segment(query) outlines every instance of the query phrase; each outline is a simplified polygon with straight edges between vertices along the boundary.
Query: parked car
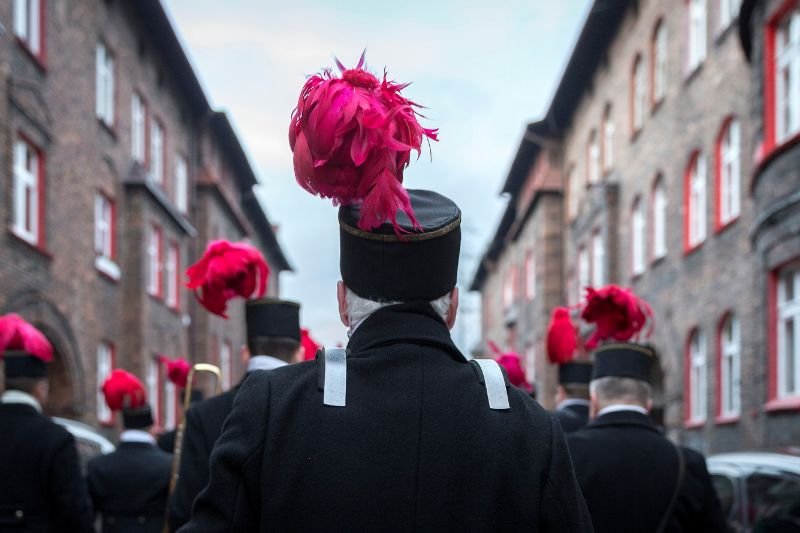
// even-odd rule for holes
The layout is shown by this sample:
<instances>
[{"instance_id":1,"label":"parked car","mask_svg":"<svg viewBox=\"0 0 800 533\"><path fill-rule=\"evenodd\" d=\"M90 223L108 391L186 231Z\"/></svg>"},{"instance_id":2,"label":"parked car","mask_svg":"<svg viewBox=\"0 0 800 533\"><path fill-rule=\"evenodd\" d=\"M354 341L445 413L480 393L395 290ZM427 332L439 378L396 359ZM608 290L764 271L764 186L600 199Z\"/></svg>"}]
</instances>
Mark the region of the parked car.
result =
<instances>
[{"instance_id":1,"label":"parked car","mask_svg":"<svg viewBox=\"0 0 800 533\"><path fill-rule=\"evenodd\" d=\"M74 436L81 464L82 471L85 476L88 462L94 457L98 455L111 453L115 450L115 446L107 439L100 434L93 428L86 424L69 419L57 417L52 417L53 421L63 426Z\"/></svg>"},{"instance_id":2,"label":"parked car","mask_svg":"<svg viewBox=\"0 0 800 533\"><path fill-rule=\"evenodd\" d=\"M732 531L738 533L800 533L800 456L790 453L741 452L711 456L707 461L713 484L718 495Z\"/></svg>"}]
</instances>

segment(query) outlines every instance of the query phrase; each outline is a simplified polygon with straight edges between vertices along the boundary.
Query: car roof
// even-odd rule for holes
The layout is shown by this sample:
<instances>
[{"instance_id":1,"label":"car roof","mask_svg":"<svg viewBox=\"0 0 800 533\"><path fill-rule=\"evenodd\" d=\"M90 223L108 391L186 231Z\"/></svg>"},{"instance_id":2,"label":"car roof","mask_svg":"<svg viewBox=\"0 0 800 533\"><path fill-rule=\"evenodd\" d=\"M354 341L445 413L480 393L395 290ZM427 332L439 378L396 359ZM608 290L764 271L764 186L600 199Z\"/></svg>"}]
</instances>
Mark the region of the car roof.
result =
<instances>
[{"instance_id":1,"label":"car roof","mask_svg":"<svg viewBox=\"0 0 800 533\"><path fill-rule=\"evenodd\" d=\"M733 466L749 470L754 470L760 468L772 468L789 471L795 473L800 474L800 457L791 454L781 453L759 452L739 452L735 453L727 453L710 456L707 461L710 467L719 466Z\"/></svg>"},{"instance_id":2,"label":"car roof","mask_svg":"<svg viewBox=\"0 0 800 533\"><path fill-rule=\"evenodd\" d=\"M95 429L88 425L74 420L58 417L52 417L53 421L65 427L74 437L93 442L98 445L103 453L106 454L114 451L115 447L110 441L98 433Z\"/></svg>"}]
</instances>

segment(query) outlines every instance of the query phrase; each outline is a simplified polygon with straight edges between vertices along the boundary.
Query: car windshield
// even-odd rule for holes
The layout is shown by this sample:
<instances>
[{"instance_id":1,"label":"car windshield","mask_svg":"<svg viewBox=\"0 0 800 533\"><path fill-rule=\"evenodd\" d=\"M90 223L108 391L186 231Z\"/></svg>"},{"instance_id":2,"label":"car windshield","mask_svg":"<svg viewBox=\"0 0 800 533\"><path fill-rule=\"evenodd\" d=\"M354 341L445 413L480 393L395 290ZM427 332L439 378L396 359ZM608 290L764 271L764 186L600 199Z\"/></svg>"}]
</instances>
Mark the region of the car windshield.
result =
<instances>
[{"instance_id":1,"label":"car windshield","mask_svg":"<svg viewBox=\"0 0 800 533\"><path fill-rule=\"evenodd\" d=\"M754 533L779 532L800 532L800 476L789 472L760 470L753 473L747 478L746 483L748 498L748 515Z\"/></svg>"}]
</instances>

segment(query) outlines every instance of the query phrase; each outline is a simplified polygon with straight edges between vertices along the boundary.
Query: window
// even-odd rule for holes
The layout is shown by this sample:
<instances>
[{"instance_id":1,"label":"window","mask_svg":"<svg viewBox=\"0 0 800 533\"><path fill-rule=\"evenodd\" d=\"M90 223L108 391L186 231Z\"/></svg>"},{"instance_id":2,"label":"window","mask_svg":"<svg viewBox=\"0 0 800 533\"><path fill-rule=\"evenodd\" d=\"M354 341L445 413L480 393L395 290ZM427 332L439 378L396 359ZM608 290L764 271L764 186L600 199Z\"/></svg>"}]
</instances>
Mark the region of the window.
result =
<instances>
[{"instance_id":1,"label":"window","mask_svg":"<svg viewBox=\"0 0 800 533\"><path fill-rule=\"evenodd\" d=\"M188 172L186 159L182 156L177 156L175 163L174 185L175 199L176 206L181 213L187 213L188 209Z\"/></svg>"},{"instance_id":2,"label":"window","mask_svg":"<svg viewBox=\"0 0 800 533\"><path fill-rule=\"evenodd\" d=\"M686 186L686 213L687 237L686 244L687 250L694 249L706 239L706 164L705 157L699 152L692 157L687 173Z\"/></svg>"},{"instance_id":3,"label":"window","mask_svg":"<svg viewBox=\"0 0 800 533\"><path fill-rule=\"evenodd\" d=\"M162 282L161 278L162 258L161 253L162 235L161 228L156 225L151 225L148 230L147 247L147 290L150 295L158 297L162 296Z\"/></svg>"},{"instance_id":4,"label":"window","mask_svg":"<svg viewBox=\"0 0 800 533\"><path fill-rule=\"evenodd\" d=\"M104 394L101 389L102 385L113 369L114 365L114 348L112 344L104 341L98 345L97 353L96 380L97 385L96 390L96 414L98 423L106 425L113 423L113 414L106 403Z\"/></svg>"},{"instance_id":5,"label":"window","mask_svg":"<svg viewBox=\"0 0 800 533\"><path fill-rule=\"evenodd\" d=\"M115 118L114 113L114 96L115 92L114 71L114 60L113 56L104 44L98 43L96 50L96 113L98 118L109 127L113 127Z\"/></svg>"},{"instance_id":6,"label":"window","mask_svg":"<svg viewBox=\"0 0 800 533\"><path fill-rule=\"evenodd\" d=\"M514 302L515 278L515 270L512 266L505 274L503 289L503 309L505 310L509 308Z\"/></svg>"},{"instance_id":7,"label":"window","mask_svg":"<svg viewBox=\"0 0 800 533\"><path fill-rule=\"evenodd\" d=\"M177 407L178 403L177 398L179 393L174 383L168 380L166 380L164 388L165 405L164 428L166 430L172 429L176 426L177 414Z\"/></svg>"},{"instance_id":8,"label":"window","mask_svg":"<svg viewBox=\"0 0 800 533\"><path fill-rule=\"evenodd\" d=\"M34 245L42 245L43 237L43 229L40 223L43 217L43 157L41 152L31 144L22 138L18 138L14 143L14 204L13 231L15 235Z\"/></svg>"},{"instance_id":9,"label":"window","mask_svg":"<svg viewBox=\"0 0 800 533\"><path fill-rule=\"evenodd\" d=\"M645 206L643 201L638 196L633 205L632 212L632 238L631 242L632 248L632 274L635 276L644 272L645 268L646 232Z\"/></svg>"},{"instance_id":10,"label":"window","mask_svg":"<svg viewBox=\"0 0 800 533\"><path fill-rule=\"evenodd\" d=\"M587 180L589 184L595 184L599 182L600 178L600 150L597 133L594 129L590 134L587 150L588 159L587 172Z\"/></svg>"},{"instance_id":11,"label":"window","mask_svg":"<svg viewBox=\"0 0 800 533\"><path fill-rule=\"evenodd\" d=\"M800 264L796 263L779 271L778 276L777 298L778 340L777 344L778 352L778 397L800 396Z\"/></svg>"},{"instance_id":12,"label":"window","mask_svg":"<svg viewBox=\"0 0 800 533\"><path fill-rule=\"evenodd\" d=\"M173 309L179 309L180 265L179 245L175 242L171 242L167 250L166 264L165 267L167 280L166 299L166 304Z\"/></svg>"},{"instance_id":13,"label":"window","mask_svg":"<svg viewBox=\"0 0 800 533\"><path fill-rule=\"evenodd\" d=\"M652 228L653 236L653 259L656 260L666 256L667 250L667 239L666 235L667 225L667 199L663 177L657 176L653 190L653 209Z\"/></svg>"},{"instance_id":14,"label":"window","mask_svg":"<svg viewBox=\"0 0 800 533\"><path fill-rule=\"evenodd\" d=\"M665 98L667 89L668 53L667 30L664 21L660 20L657 24L653 37L652 54L652 81L653 85L652 90L652 101L653 105L660 103Z\"/></svg>"},{"instance_id":15,"label":"window","mask_svg":"<svg viewBox=\"0 0 800 533\"><path fill-rule=\"evenodd\" d=\"M717 155L718 159L716 191L717 195L717 227L721 227L729 223L738 217L740 213L741 159L740 152L740 125L736 119L731 119L726 123L719 137L717 147Z\"/></svg>"},{"instance_id":16,"label":"window","mask_svg":"<svg viewBox=\"0 0 800 533\"><path fill-rule=\"evenodd\" d=\"M534 255L532 251L528 251L526 255L525 264L525 288L526 298L530 300L534 299L536 294L536 268Z\"/></svg>"},{"instance_id":17,"label":"window","mask_svg":"<svg viewBox=\"0 0 800 533\"><path fill-rule=\"evenodd\" d=\"M688 0L689 31L687 65L689 73L695 70L705 59L707 50L707 23L706 0Z\"/></svg>"},{"instance_id":18,"label":"window","mask_svg":"<svg viewBox=\"0 0 800 533\"><path fill-rule=\"evenodd\" d=\"M160 424L161 420L161 389L160 385L161 379L160 366L158 361L155 357L151 357L148 361L147 370L147 376L146 380L147 390L148 402L152 410L153 420L156 425Z\"/></svg>"},{"instance_id":19,"label":"window","mask_svg":"<svg viewBox=\"0 0 800 533\"><path fill-rule=\"evenodd\" d=\"M600 231L596 230L592 236L592 269L591 280L592 286L597 287L605 285L605 246L603 237Z\"/></svg>"},{"instance_id":20,"label":"window","mask_svg":"<svg viewBox=\"0 0 800 533\"><path fill-rule=\"evenodd\" d=\"M578 251L578 298L583 298L586 289L590 284L590 259L588 251L582 246Z\"/></svg>"},{"instance_id":21,"label":"window","mask_svg":"<svg viewBox=\"0 0 800 533\"><path fill-rule=\"evenodd\" d=\"M230 341L226 340L223 340L220 346L220 367L223 378L223 389L228 390L231 385L231 374L232 370L231 363L232 349Z\"/></svg>"},{"instance_id":22,"label":"window","mask_svg":"<svg viewBox=\"0 0 800 533\"><path fill-rule=\"evenodd\" d=\"M525 371L528 381L535 390L536 374L536 351L535 344L531 343L527 347L525 351Z\"/></svg>"},{"instance_id":23,"label":"window","mask_svg":"<svg viewBox=\"0 0 800 533\"><path fill-rule=\"evenodd\" d=\"M733 21L737 18L741 4L741 0L719 0L719 31L724 30L730 26Z\"/></svg>"},{"instance_id":24,"label":"window","mask_svg":"<svg viewBox=\"0 0 800 533\"><path fill-rule=\"evenodd\" d=\"M734 315L727 315L723 321L720 328L719 348L720 360L718 371L720 381L719 394L719 416L728 418L738 416L740 411L740 366L741 362L740 329L738 318Z\"/></svg>"},{"instance_id":25,"label":"window","mask_svg":"<svg viewBox=\"0 0 800 533\"><path fill-rule=\"evenodd\" d=\"M102 193L96 193L94 205L95 229L94 239L95 243L95 266L99 270L116 281L120 276L119 267L115 264L116 256L116 236L115 205L113 201Z\"/></svg>"},{"instance_id":26,"label":"window","mask_svg":"<svg viewBox=\"0 0 800 533\"><path fill-rule=\"evenodd\" d=\"M690 422L701 422L705 421L707 396L706 387L706 352L704 335L699 331L695 331L690 337L688 347L688 372L689 370L688 391L689 406L688 413Z\"/></svg>"},{"instance_id":27,"label":"window","mask_svg":"<svg viewBox=\"0 0 800 533\"><path fill-rule=\"evenodd\" d=\"M14 5L14 33L36 57L41 57L44 46L43 18L44 14L42 10L41 0L15 0Z\"/></svg>"},{"instance_id":28,"label":"window","mask_svg":"<svg viewBox=\"0 0 800 533\"><path fill-rule=\"evenodd\" d=\"M775 78L776 102L776 132L777 142L781 143L800 132L800 8L796 8L778 22L775 37L775 62L776 74Z\"/></svg>"},{"instance_id":29,"label":"window","mask_svg":"<svg viewBox=\"0 0 800 533\"><path fill-rule=\"evenodd\" d=\"M576 178L576 174L574 166L571 166L567 173L568 203L568 217L571 221L577 216L578 206L578 186Z\"/></svg>"},{"instance_id":30,"label":"window","mask_svg":"<svg viewBox=\"0 0 800 533\"><path fill-rule=\"evenodd\" d=\"M603 118L603 123L602 140L603 146L602 150L603 168L604 172L608 172L613 168L614 160L614 135L615 127L612 115L612 108L610 104L607 104L605 110Z\"/></svg>"},{"instance_id":31,"label":"window","mask_svg":"<svg viewBox=\"0 0 800 533\"><path fill-rule=\"evenodd\" d=\"M159 121L154 120L150 140L149 177L158 185L164 187L164 169L165 153L164 132L163 127Z\"/></svg>"},{"instance_id":32,"label":"window","mask_svg":"<svg viewBox=\"0 0 800 533\"><path fill-rule=\"evenodd\" d=\"M133 158L139 163L144 164L146 159L146 126L147 108L146 104L139 94L134 93L132 97L131 106L131 122L132 126L131 133L131 150Z\"/></svg>"},{"instance_id":33,"label":"window","mask_svg":"<svg viewBox=\"0 0 800 533\"><path fill-rule=\"evenodd\" d=\"M632 121L632 132L635 134L643 128L646 98L646 94L645 71L642 58L639 54L635 57L632 75L632 99L631 103L632 107L631 111Z\"/></svg>"}]
</instances>

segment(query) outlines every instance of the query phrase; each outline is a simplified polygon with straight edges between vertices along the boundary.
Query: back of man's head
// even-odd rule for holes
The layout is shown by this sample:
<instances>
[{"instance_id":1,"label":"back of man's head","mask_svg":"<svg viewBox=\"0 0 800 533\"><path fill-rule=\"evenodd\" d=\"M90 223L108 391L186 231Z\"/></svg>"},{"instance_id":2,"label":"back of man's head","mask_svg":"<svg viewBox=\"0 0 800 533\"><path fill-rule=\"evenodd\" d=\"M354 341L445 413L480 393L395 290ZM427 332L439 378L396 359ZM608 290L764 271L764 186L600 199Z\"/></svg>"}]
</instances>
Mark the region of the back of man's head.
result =
<instances>
[{"instance_id":1,"label":"back of man's head","mask_svg":"<svg viewBox=\"0 0 800 533\"><path fill-rule=\"evenodd\" d=\"M564 394L567 399L589 400L590 396L589 385L584 383L567 383L559 385L564 389Z\"/></svg>"},{"instance_id":2,"label":"back of man's head","mask_svg":"<svg viewBox=\"0 0 800 533\"><path fill-rule=\"evenodd\" d=\"M294 362L300 347L300 342L294 338L286 337L255 337L248 339L247 343L250 356L265 355L271 356L287 362Z\"/></svg>"},{"instance_id":3,"label":"back of man's head","mask_svg":"<svg viewBox=\"0 0 800 533\"><path fill-rule=\"evenodd\" d=\"M592 400L596 405L597 411L612 405L631 405L649 409L651 404L652 394L652 389L649 384L641 380L625 377L602 377L591 382L590 389Z\"/></svg>"},{"instance_id":4,"label":"back of man's head","mask_svg":"<svg viewBox=\"0 0 800 533\"><path fill-rule=\"evenodd\" d=\"M23 392L35 397L40 403L46 401L48 385L47 378L20 377L15 377L13 378L6 378L4 383L6 391L13 390Z\"/></svg>"}]
</instances>

